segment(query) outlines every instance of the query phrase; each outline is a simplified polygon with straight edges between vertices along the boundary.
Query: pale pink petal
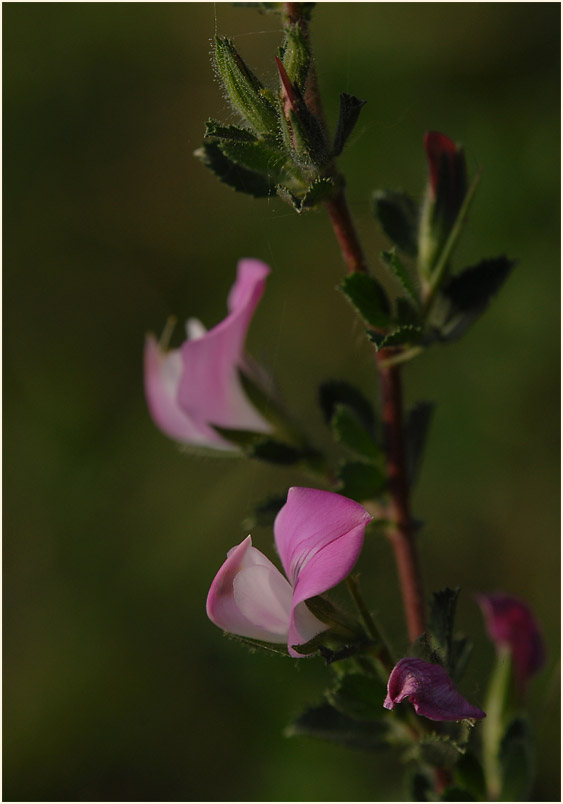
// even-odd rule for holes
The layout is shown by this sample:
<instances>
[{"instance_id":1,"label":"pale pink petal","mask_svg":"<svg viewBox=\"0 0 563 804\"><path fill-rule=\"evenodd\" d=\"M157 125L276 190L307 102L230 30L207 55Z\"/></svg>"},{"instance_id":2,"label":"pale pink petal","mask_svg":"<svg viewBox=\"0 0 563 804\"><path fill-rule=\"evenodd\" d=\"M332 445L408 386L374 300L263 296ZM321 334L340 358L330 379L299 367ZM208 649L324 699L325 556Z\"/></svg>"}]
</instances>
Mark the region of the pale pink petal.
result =
<instances>
[{"instance_id":1,"label":"pale pink petal","mask_svg":"<svg viewBox=\"0 0 563 804\"><path fill-rule=\"evenodd\" d=\"M365 527L372 518L361 505L341 495L315 489L294 487L289 490L287 501L277 516L274 526L276 545L286 573L294 588L292 617L289 632L289 646L308 641L310 629L299 628L299 620L295 615L296 607L307 599L322 594L339 583L350 573L362 549Z\"/></svg>"},{"instance_id":2,"label":"pale pink petal","mask_svg":"<svg viewBox=\"0 0 563 804\"><path fill-rule=\"evenodd\" d=\"M200 426L183 411L178 404L177 395L182 369L182 361L179 349L167 351L162 350L154 336L150 335L146 338L144 353L144 378L145 394L150 413L155 423L166 435L181 443L202 445L229 450L234 448L210 428Z\"/></svg>"},{"instance_id":3,"label":"pale pink petal","mask_svg":"<svg viewBox=\"0 0 563 804\"><path fill-rule=\"evenodd\" d=\"M287 638L291 608L292 590L290 584L276 568L258 565L241 570L234 579L234 598L239 609L246 619L256 627L256 632L260 631L268 636L256 636L255 638L278 642L286 642Z\"/></svg>"},{"instance_id":4,"label":"pale pink petal","mask_svg":"<svg viewBox=\"0 0 563 804\"><path fill-rule=\"evenodd\" d=\"M245 366L244 345L248 328L255 309L264 291L266 278L269 272L268 266L257 260L246 259L238 262L238 276L228 298L229 315L219 324L196 339L185 341L181 348L183 367L178 389L178 404L199 427L211 424L234 429L245 429L266 433L271 431L270 425L256 410L248 400L241 387L238 377L238 369Z\"/></svg>"},{"instance_id":5,"label":"pale pink petal","mask_svg":"<svg viewBox=\"0 0 563 804\"><path fill-rule=\"evenodd\" d=\"M443 667L415 658L404 658L398 662L391 673L388 683L388 693L383 706L388 709L393 709L395 705L408 698L418 714L436 721L458 721L466 719L480 719L486 716L483 711L469 703L457 690Z\"/></svg>"},{"instance_id":6,"label":"pale pink petal","mask_svg":"<svg viewBox=\"0 0 563 804\"><path fill-rule=\"evenodd\" d=\"M227 558L212 582L208 595L206 608L208 616L214 624L226 631L242 636L270 642L284 643L287 639L291 598L291 588L278 570L260 551L253 547L251 538L249 535L242 543L229 551ZM284 627L284 605L286 619Z\"/></svg>"},{"instance_id":7,"label":"pale pink petal","mask_svg":"<svg viewBox=\"0 0 563 804\"><path fill-rule=\"evenodd\" d=\"M517 598L502 594L492 594L490 595L479 595L477 599L485 618L490 638L499 647L504 646L509 648L512 654L517 682L522 689L527 680L545 664L545 649L542 635L538 624L527 604Z\"/></svg>"}]
</instances>

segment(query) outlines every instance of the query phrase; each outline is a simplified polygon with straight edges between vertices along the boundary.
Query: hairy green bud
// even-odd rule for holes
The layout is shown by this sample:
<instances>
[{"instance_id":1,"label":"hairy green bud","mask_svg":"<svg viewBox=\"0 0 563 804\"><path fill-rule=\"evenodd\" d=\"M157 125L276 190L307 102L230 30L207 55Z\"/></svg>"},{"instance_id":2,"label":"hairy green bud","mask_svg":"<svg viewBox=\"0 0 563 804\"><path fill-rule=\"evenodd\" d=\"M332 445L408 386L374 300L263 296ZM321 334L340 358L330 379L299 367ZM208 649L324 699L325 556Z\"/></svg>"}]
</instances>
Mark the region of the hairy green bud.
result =
<instances>
[{"instance_id":1,"label":"hairy green bud","mask_svg":"<svg viewBox=\"0 0 563 804\"><path fill-rule=\"evenodd\" d=\"M234 109L242 115L250 126L258 133L276 135L278 131L278 120L275 108L271 101L265 88L244 62L230 39L216 36L215 41L215 62L227 95Z\"/></svg>"}]
</instances>

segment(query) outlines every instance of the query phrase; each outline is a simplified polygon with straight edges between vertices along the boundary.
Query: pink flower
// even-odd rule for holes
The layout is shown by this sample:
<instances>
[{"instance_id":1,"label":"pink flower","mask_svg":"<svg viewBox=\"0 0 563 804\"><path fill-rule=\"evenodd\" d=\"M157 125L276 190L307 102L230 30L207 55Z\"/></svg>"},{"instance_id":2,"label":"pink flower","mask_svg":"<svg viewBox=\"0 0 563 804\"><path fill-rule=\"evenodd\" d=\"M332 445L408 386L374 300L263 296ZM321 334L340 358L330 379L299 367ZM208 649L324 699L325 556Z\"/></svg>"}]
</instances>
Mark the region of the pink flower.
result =
<instances>
[{"instance_id":1,"label":"pink flower","mask_svg":"<svg viewBox=\"0 0 563 804\"><path fill-rule=\"evenodd\" d=\"M436 721L459 721L465 719L480 719L486 716L483 711L467 702L457 690L443 667L415 658L402 658L392 670L388 683L388 693L383 706L391 710L399 703L408 697L417 714Z\"/></svg>"},{"instance_id":2,"label":"pink flower","mask_svg":"<svg viewBox=\"0 0 563 804\"><path fill-rule=\"evenodd\" d=\"M343 496L330 492L307 488L294 487L289 490L287 501L274 522L275 541L287 578L259 551L253 547L250 536L232 550L213 581L207 599L207 614L214 623L225 631L263 641L287 644L290 655L296 658L302 656L293 647L307 642L328 628L310 612L304 601L327 591L342 581L352 569L362 548L365 527L372 518L361 505Z\"/></svg>"},{"instance_id":3,"label":"pink flower","mask_svg":"<svg viewBox=\"0 0 563 804\"><path fill-rule=\"evenodd\" d=\"M542 667L545 661L545 649L539 626L528 606L521 600L507 595L499 594L479 595L477 599L485 618L488 632L491 639L499 648L509 648L513 658L516 680L521 690L525 685L528 679Z\"/></svg>"},{"instance_id":4,"label":"pink flower","mask_svg":"<svg viewBox=\"0 0 563 804\"><path fill-rule=\"evenodd\" d=\"M158 427L167 435L180 442L227 450L236 449L209 425L268 433L272 428L246 398L238 377L238 369L251 371L244 350L246 335L253 313L264 291L266 278L270 270L266 264L254 259L244 259L238 262L237 279L228 296L228 316L208 332L197 319L190 319L187 323L188 338L179 349L164 351L152 335L147 336L144 355L145 394L151 415Z\"/></svg>"}]
</instances>

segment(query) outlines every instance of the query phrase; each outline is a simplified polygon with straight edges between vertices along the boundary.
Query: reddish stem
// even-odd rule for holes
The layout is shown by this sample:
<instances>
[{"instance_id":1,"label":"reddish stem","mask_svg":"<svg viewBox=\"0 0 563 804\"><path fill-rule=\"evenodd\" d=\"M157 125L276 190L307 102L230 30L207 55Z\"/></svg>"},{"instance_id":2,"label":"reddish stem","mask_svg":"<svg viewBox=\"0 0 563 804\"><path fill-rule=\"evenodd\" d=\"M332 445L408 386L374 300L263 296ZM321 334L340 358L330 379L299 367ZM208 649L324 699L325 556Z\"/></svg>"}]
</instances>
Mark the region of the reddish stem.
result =
<instances>
[{"instance_id":1,"label":"reddish stem","mask_svg":"<svg viewBox=\"0 0 563 804\"><path fill-rule=\"evenodd\" d=\"M376 358L381 388L387 471L389 486L391 515L394 525L389 531L389 537L393 546L399 577L409 637L412 641L425 631L424 603L420 570L410 506L405 447L400 366L396 365L386 365L385 360L389 356L384 349L376 353ZM330 165L329 170L340 186L333 196L324 203L326 207L344 259L349 272L368 272L368 264L348 206L342 179L338 174L334 165ZM306 100L311 110L324 122L324 116L316 76L313 71ZM299 3L284 3L285 14L289 22L299 24L304 33L308 36L308 27Z\"/></svg>"}]
</instances>

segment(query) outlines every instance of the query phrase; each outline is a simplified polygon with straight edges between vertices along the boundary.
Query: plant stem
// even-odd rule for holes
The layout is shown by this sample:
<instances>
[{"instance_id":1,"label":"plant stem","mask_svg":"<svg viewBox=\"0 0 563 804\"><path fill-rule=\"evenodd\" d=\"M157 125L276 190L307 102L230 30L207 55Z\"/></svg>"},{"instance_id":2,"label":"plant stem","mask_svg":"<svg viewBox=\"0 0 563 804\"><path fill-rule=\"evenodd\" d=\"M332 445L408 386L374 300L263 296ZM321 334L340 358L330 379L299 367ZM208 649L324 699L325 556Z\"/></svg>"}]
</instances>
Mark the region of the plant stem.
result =
<instances>
[{"instance_id":1,"label":"plant stem","mask_svg":"<svg viewBox=\"0 0 563 804\"><path fill-rule=\"evenodd\" d=\"M386 363L394 353L384 349L375 353L381 388L386 447L386 459L393 523L388 532L395 553L409 638L413 641L425 631L424 603L419 562L410 507L404 436L401 377L399 365ZM333 163L328 169L336 180L338 188L333 196L324 201L347 268L349 272L368 272L368 264L346 198L343 180ZM325 119L316 75L312 74L309 84L307 99L309 107L319 118L323 127ZM285 16L288 22L299 25L308 37L308 24L300 3L284 3Z\"/></svg>"}]
</instances>

